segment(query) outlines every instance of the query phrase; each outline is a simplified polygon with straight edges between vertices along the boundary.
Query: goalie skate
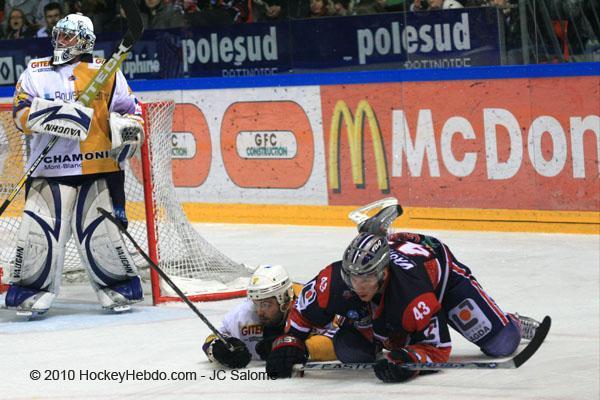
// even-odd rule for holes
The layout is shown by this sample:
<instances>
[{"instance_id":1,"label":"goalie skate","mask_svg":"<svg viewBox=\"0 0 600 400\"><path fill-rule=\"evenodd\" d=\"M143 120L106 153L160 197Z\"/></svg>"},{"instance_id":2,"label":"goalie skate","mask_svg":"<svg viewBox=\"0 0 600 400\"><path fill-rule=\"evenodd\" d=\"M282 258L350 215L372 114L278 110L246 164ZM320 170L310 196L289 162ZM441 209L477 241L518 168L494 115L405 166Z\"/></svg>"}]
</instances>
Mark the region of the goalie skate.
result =
<instances>
[{"instance_id":1,"label":"goalie skate","mask_svg":"<svg viewBox=\"0 0 600 400\"><path fill-rule=\"evenodd\" d=\"M16 313L17 316L22 317L28 320L31 320L43 315L49 310L41 310L37 311L29 310L17 310Z\"/></svg>"},{"instance_id":2,"label":"goalie skate","mask_svg":"<svg viewBox=\"0 0 600 400\"><path fill-rule=\"evenodd\" d=\"M108 311L110 311L114 313L119 314L123 313L128 312L131 310L131 306L126 304L121 304L123 305L115 305L111 307L105 307L104 309Z\"/></svg>"},{"instance_id":3,"label":"goalie skate","mask_svg":"<svg viewBox=\"0 0 600 400\"><path fill-rule=\"evenodd\" d=\"M121 313L130 310L130 305L137 302L143 301L143 292L140 279L135 277L110 287L99 288L96 293L103 309L117 313Z\"/></svg>"}]
</instances>

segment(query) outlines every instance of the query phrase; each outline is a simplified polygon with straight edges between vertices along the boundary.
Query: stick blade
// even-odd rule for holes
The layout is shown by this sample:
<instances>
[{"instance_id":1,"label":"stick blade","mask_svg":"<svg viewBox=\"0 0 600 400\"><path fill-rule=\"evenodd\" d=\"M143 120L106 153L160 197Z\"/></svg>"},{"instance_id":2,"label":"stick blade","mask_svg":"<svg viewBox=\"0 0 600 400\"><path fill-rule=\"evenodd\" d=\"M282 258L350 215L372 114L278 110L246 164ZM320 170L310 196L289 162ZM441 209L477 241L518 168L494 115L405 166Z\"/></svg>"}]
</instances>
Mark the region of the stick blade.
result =
<instances>
[{"instance_id":1,"label":"stick blade","mask_svg":"<svg viewBox=\"0 0 600 400\"><path fill-rule=\"evenodd\" d=\"M549 316L545 316L532 339L525 349L518 354L513 358L514 368L518 368L533 356L542 344L544 341L550 329L551 325L551 319Z\"/></svg>"}]
</instances>

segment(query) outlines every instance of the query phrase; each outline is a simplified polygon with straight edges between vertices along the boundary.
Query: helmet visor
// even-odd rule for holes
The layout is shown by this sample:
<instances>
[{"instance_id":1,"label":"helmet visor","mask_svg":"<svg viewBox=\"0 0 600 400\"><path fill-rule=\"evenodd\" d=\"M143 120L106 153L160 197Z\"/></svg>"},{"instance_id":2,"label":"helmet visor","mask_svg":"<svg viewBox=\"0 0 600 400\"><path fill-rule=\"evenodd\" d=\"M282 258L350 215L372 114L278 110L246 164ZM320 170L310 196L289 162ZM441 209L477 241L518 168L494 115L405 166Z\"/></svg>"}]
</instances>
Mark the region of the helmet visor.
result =
<instances>
[{"instance_id":1,"label":"helmet visor","mask_svg":"<svg viewBox=\"0 0 600 400\"><path fill-rule=\"evenodd\" d=\"M76 31L61 29L53 29L53 38L56 44L56 48L67 48L74 47L78 42L78 32Z\"/></svg>"}]
</instances>

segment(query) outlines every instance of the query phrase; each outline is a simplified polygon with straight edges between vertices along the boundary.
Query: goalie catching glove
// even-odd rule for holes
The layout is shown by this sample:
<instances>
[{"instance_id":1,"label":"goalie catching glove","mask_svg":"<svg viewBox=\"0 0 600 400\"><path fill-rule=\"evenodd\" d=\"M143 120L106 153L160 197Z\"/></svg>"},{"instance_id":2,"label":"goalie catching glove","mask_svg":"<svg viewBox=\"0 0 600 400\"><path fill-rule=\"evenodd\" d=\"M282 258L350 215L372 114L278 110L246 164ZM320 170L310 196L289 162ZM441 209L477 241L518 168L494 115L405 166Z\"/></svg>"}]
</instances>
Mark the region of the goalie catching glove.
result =
<instances>
[{"instance_id":1,"label":"goalie catching glove","mask_svg":"<svg viewBox=\"0 0 600 400\"><path fill-rule=\"evenodd\" d=\"M234 351L230 351L228 347L215 335L210 335L206 340L203 346L203 349L208 358L212 362L216 362L224 366L234 369L244 368L248 365L252 357L252 356L244 343L239 339L234 337L224 336L226 341L234 347Z\"/></svg>"},{"instance_id":2,"label":"goalie catching glove","mask_svg":"<svg viewBox=\"0 0 600 400\"><path fill-rule=\"evenodd\" d=\"M111 157L120 163L132 157L138 148L143 142L144 136L143 123L143 119L137 115L129 114L121 115L111 111L109 120L111 132L112 149L110 152Z\"/></svg>"},{"instance_id":3,"label":"goalie catching glove","mask_svg":"<svg viewBox=\"0 0 600 400\"><path fill-rule=\"evenodd\" d=\"M73 140L83 141L87 138L91 125L94 110L79 103L66 103L60 100L48 100L37 97L32 102L27 121L27 127L32 131L38 133L44 133Z\"/></svg>"}]
</instances>

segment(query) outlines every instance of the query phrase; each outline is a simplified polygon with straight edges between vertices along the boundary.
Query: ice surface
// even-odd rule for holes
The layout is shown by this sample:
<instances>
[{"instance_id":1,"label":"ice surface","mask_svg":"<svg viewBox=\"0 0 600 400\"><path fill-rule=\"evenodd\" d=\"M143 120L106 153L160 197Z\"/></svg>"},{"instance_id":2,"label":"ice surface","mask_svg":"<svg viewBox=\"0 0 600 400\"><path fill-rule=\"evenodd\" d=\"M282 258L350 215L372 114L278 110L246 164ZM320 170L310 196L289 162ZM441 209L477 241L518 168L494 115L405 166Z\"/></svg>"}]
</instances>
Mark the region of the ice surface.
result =
<instances>
[{"instance_id":1,"label":"ice surface","mask_svg":"<svg viewBox=\"0 0 600 400\"><path fill-rule=\"evenodd\" d=\"M234 380L230 372L222 381L209 379L214 370L201 351L202 343L210 330L183 304L153 307L146 303L123 315L107 314L101 310L89 286L65 286L54 308L42 320L26 321L16 317L13 311L0 310L0 399L227 399L262 400L282 398L357 399L478 399L598 399L600 395L600 236L591 235L525 234L439 231L429 232L447 243L460 261L470 266L481 284L503 309L538 318L547 314L553 317L553 326L545 343L530 361L517 370L479 371L448 371L418 378L406 384L382 384L368 371L308 372L304 378L270 381L264 379ZM349 228L198 224L198 228L206 238L233 259L247 264L278 263L285 265L296 281L307 281L325 265L339 257L355 231ZM196 372L197 379L185 381L127 380L81 380L80 372L144 371L151 372ZM477 348L453 331L453 360L485 360ZM198 304L198 308L218 327L222 316L241 299ZM249 371L263 372L262 363L251 363ZM33 369L41 371L41 380L31 380L30 375ZM55 370L54 380L46 380L47 370ZM74 374L75 380L64 379Z\"/></svg>"}]
</instances>

